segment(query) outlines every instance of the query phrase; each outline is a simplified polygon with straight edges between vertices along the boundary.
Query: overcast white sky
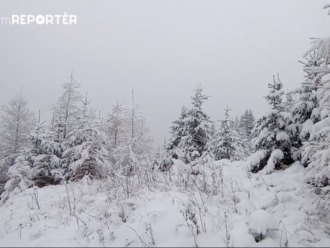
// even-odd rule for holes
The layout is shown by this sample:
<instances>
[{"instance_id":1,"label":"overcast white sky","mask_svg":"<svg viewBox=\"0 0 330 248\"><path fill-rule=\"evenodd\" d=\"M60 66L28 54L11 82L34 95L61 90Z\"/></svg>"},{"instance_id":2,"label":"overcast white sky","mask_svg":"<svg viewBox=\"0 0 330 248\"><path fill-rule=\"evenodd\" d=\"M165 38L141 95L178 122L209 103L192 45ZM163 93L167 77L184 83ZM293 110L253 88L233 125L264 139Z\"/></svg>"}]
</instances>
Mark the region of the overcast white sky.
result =
<instances>
[{"instance_id":1,"label":"overcast white sky","mask_svg":"<svg viewBox=\"0 0 330 248\"><path fill-rule=\"evenodd\" d=\"M201 83L205 93L212 96L205 104L205 110L214 121L223 118L223 109L228 103L233 115L241 115L246 108L251 108L256 115L265 112L268 108L263 97L268 92L267 84L272 82L272 75L279 72L285 89L291 89L298 87L303 78L302 65L297 62L309 45L309 37L327 37L330 29L330 19L323 7L329 0L285 0L197 1L192 0L162 1L80 1L26 1L0 0L0 17L8 17L14 14L52 15L65 13L77 15L78 21L76 26L51 25L0 25L0 104L6 104L22 87L24 95L30 98L30 108L36 112L40 109L45 120L50 118L49 107L55 103L62 90L61 84L67 81L72 70L76 79L81 85L81 93L88 91L93 108L101 110L103 116L110 112L112 103L123 102L127 107L131 107L131 88L135 93L135 99L145 116L157 144L162 142L164 137L168 133L171 122L178 118L183 104L190 107L190 97L194 91L196 84Z\"/></svg>"}]
</instances>

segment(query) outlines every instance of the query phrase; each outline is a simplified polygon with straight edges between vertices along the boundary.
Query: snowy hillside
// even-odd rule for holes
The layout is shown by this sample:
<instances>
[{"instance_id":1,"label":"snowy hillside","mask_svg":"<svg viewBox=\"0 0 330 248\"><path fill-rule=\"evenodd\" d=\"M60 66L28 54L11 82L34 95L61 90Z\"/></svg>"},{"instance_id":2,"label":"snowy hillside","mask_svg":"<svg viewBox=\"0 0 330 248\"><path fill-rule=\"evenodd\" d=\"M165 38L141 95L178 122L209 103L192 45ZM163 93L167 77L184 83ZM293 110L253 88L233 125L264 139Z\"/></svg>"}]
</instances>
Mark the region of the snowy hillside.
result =
<instances>
[{"instance_id":1,"label":"snowy hillside","mask_svg":"<svg viewBox=\"0 0 330 248\"><path fill-rule=\"evenodd\" d=\"M65 185L49 186L38 189L30 188L9 198L0 208L0 246L112 246L141 247L182 246L199 247L212 246L237 247L241 246L252 247L295 247L330 246L330 225L323 220L321 213L316 210L317 196L302 180L304 172L303 167L297 162L284 171L277 171L269 175L253 174L247 173L247 165L243 162L232 162L223 160L199 166L192 175L189 169L177 161L169 172L154 172L150 174L150 184L142 188L137 180L130 183L129 198L125 189L125 178L117 181L105 180L90 180L85 177L82 181Z\"/></svg>"},{"instance_id":2,"label":"snowy hillside","mask_svg":"<svg viewBox=\"0 0 330 248\"><path fill-rule=\"evenodd\" d=\"M330 45L329 28L313 22L314 17L312 3L296 3L274 8L278 1L268 4L233 4L232 12L224 1L175 4L164 1L156 4L116 6L115 1L102 1L107 3L83 3L85 9L64 7L78 12L80 25L68 27L59 25L49 32L48 19L51 7L45 4L47 30L39 27L44 17L39 4L34 11L22 8L16 3L1 9L13 11L11 20L20 16L13 13L40 13L23 37L18 35L21 29L12 27L9 18L2 17L4 31L5 45L13 44L12 53L8 48L2 55L4 72L0 78L7 86L1 87L0 124L0 246L65 247L330 247ZM299 60L296 53L308 33L323 36L310 38L310 46ZM22 25L31 23L34 15L20 15ZM62 72L70 68L71 75L64 80ZM301 72L290 64L298 60ZM14 89L22 89L7 102ZM187 103L188 94L194 85L194 91ZM257 117L265 105L267 111ZM323 9L330 9L330 4L325 4ZM16 38L12 40L7 38L13 34ZM79 29L83 36L76 35ZM34 43L39 49L32 49ZM292 15L296 23L290 21Z\"/></svg>"}]
</instances>

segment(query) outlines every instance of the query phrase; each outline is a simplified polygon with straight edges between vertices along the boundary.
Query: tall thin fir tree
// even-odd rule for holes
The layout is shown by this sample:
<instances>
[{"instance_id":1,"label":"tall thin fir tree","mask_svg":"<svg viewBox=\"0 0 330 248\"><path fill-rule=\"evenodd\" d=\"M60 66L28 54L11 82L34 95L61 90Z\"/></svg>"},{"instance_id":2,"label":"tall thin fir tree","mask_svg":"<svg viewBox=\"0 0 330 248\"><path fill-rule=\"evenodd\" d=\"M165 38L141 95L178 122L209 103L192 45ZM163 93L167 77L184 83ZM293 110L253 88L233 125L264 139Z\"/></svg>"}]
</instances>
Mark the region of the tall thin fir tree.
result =
<instances>
[{"instance_id":1,"label":"tall thin fir tree","mask_svg":"<svg viewBox=\"0 0 330 248\"><path fill-rule=\"evenodd\" d=\"M203 94L203 90L200 84L196 87L195 94L191 98L193 107L188 111L188 115L185 122L187 126L188 130L188 137L184 138L184 142L183 147L186 147L186 161L191 162L197 159L196 163L198 163L199 158L203 157L210 153L210 148L207 146L210 142L210 136L209 138L210 128L212 123L209 116L202 110L203 103L210 97Z\"/></svg>"},{"instance_id":2,"label":"tall thin fir tree","mask_svg":"<svg viewBox=\"0 0 330 248\"><path fill-rule=\"evenodd\" d=\"M82 97L79 91L80 85L74 78L72 73L71 73L69 82L63 84L62 86L64 90L62 94L59 98L56 104L52 108L53 113L54 133L56 134L56 138L59 142L66 140L68 134L78 126L79 120L80 110L79 105L82 101Z\"/></svg>"},{"instance_id":3,"label":"tall thin fir tree","mask_svg":"<svg viewBox=\"0 0 330 248\"><path fill-rule=\"evenodd\" d=\"M216 127L216 126L215 122L212 122L209 132L209 137L210 139L208 143L208 148L209 146L212 153L212 157L215 161L217 159L216 156L216 151L217 143L219 136L219 131Z\"/></svg>"},{"instance_id":4,"label":"tall thin fir tree","mask_svg":"<svg viewBox=\"0 0 330 248\"><path fill-rule=\"evenodd\" d=\"M142 172L143 171L151 168L151 163L152 145L153 141L149 133L149 128L147 127L145 119L143 115L139 110L139 106L135 104L134 93L132 89L132 99L133 105L131 109L126 110L124 114L123 127L123 131L122 140L120 144L115 148L113 152L113 156L115 161L115 168L120 170L120 174L124 176L130 177Z\"/></svg>"},{"instance_id":5,"label":"tall thin fir tree","mask_svg":"<svg viewBox=\"0 0 330 248\"><path fill-rule=\"evenodd\" d=\"M232 109L231 110L227 105L224 110L225 112L225 119L221 121L221 128L219 133L217 139L215 147L215 156L216 160L224 159L237 160L243 160L246 156L246 145L244 139L239 131L237 130L238 126L238 120L234 121L234 120L229 119L229 113Z\"/></svg>"},{"instance_id":6,"label":"tall thin fir tree","mask_svg":"<svg viewBox=\"0 0 330 248\"><path fill-rule=\"evenodd\" d=\"M106 126L107 145L107 149L109 153L109 158L112 163L116 163L114 156L114 152L124 141L125 133L125 120L124 115L125 109L123 108L123 104L116 103L116 105L113 105L111 114L108 117L105 124Z\"/></svg>"},{"instance_id":7,"label":"tall thin fir tree","mask_svg":"<svg viewBox=\"0 0 330 248\"><path fill-rule=\"evenodd\" d=\"M237 129L241 129L240 126L240 121L237 115L236 115L234 120L234 124L232 125L234 125L234 129L239 130Z\"/></svg>"},{"instance_id":8,"label":"tall thin fir tree","mask_svg":"<svg viewBox=\"0 0 330 248\"><path fill-rule=\"evenodd\" d=\"M252 147L251 141L252 139L252 133L253 127L255 120L252 110L248 110L248 108L241 117L239 123L239 132L241 135L246 147L246 152L247 154L251 153Z\"/></svg>"},{"instance_id":9,"label":"tall thin fir tree","mask_svg":"<svg viewBox=\"0 0 330 248\"><path fill-rule=\"evenodd\" d=\"M233 121L229 119L229 113L232 109L231 110L228 106L228 104L224 110L225 112L225 119L220 121L221 123L221 129L218 141L217 143L216 156L217 159L230 159L230 152L233 148L231 147L230 138L230 126L234 125L233 124Z\"/></svg>"},{"instance_id":10,"label":"tall thin fir tree","mask_svg":"<svg viewBox=\"0 0 330 248\"><path fill-rule=\"evenodd\" d=\"M247 128L246 128L249 138L250 142L252 138L252 131L254 126L255 120L255 118L252 110L250 110L252 109L248 110L247 119Z\"/></svg>"},{"instance_id":11,"label":"tall thin fir tree","mask_svg":"<svg viewBox=\"0 0 330 248\"><path fill-rule=\"evenodd\" d=\"M122 135L123 131L122 127L124 122L124 118L123 116L124 110L122 106L123 104L116 103L118 104L112 106L112 112L107 121L108 125L108 129L109 139L111 142L111 147L116 148L120 143L121 138L120 136Z\"/></svg>"}]
</instances>

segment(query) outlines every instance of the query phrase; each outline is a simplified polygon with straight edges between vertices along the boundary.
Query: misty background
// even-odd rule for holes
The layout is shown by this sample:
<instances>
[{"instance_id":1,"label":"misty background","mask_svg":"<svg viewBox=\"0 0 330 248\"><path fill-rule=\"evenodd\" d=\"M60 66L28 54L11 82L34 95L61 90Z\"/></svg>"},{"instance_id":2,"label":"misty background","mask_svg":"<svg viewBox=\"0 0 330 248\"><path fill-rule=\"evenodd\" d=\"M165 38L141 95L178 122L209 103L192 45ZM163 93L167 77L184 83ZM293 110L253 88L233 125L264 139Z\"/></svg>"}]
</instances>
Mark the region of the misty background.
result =
<instances>
[{"instance_id":1,"label":"misty background","mask_svg":"<svg viewBox=\"0 0 330 248\"><path fill-rule=\"evenodd\" d=\"M0 17L25 14L40 15L72 14L78 16L77 25L0 25L0 104L5 104L22 89L23 94L29 98L29 108L35 112L41 110L42 119L49 121L51 117L50 108L56 102L62 91L62 84L68 82L72 69L75 78L81 85L82 96L87 92L93 108L101 112L104 118L111 112L112 104L121 103L128 108L132 106L131 89L134 89L135 99L146 119L156 145L163 143L164 137L168 136L170 124L179 117L182 105L190 106L190 98L197 84L201 83L205 94L212 96L204 105L204 110L214 120L223 119L226 104L232 109L231 116L240 115L248 108L258 116L269 109L263 97L268 91L267 85L272 82L272 76L279 72L285 91L298 87L303 79L302 65L298 61L309 46L309 37L325 37L330 27L329 18L321 7L330 1L300 0L286 1L282 0L216 1L194 1L190 0L170 1L140 1L0 1Z\"/></svg>"}]
</instances>

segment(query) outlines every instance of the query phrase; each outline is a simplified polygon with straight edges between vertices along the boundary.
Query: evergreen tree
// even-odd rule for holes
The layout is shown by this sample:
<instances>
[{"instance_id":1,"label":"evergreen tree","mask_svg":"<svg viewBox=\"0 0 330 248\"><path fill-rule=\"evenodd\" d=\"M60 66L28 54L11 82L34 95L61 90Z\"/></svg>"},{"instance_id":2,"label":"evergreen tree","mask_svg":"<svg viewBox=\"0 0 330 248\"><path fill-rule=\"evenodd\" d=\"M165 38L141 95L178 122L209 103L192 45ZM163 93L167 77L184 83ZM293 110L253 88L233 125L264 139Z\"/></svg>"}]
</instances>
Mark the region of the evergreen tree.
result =
<instances>
[{"instance_id":1,"label":"evergreen tree","mask_svg":"<svg viewBox=\"0 0 330 248\"><path fill-rule=\"evenodd\" d=\"M236 114L234 121L233 126L233 128L236 130L241 130L242 128L241 129L241 124L240 120Z\"/></svg>"},{"instance_id":2,"label":"evergreen tree","mask_svg":"<svg viewBox=\"0 0 330 248\"><path fill-rule=\"evenodd\" d=\"M279 78L274 78L273 83L268 85L270 92L265 98L271 108L270 112L264 115L258 119L254 128L253 131L255 137L253 140L253 148L256 150L261 150L265 151L265 157L251 167L252 172L257 172L263 169L267 165L266 172L271 172L272 170L281 168L281 164L290 165L293 161L291 155L291 141L289 136L286 132L286 126L290 124L291 117L289 113L286 113L282 101L282 97L284 93L282 89L283 85Z\"/></svg>"},{"instance_id":3,"label":"evergreen tree","mask_svg":"<svg viewBox=\"0 0 330 248\"><path fill-rule=\"evenodd\" d=\"M133 105L131 109L125 111L123 123L123 134L121 143L113 150L113 156L115 160L115 166L116 170L119 170L121 175L129 177L136 175L138 173L142 174L143 171L151 169L151 161L152 143L153 141L149 134L149 129L146 125L145 119L143 115L139 110L139 106L134 104L134 93L132 89Z\"/></svg>"},{"instance_id":4,"label":"evergreen tree","mask_svg":"<svg viewBox=\"0 0 330 248\"><path fill-rule=\"evenodd\" d=\"M330 184L330 176L328 173L330 161L330 150L329 146L330 138L330 133L329 129L330 123L330 108L329 104L330 98L330 85L329 81L330 69L330 38L329 38L315 40L311 48L308 52L314 62L313 66L304 65L304 70L307 74L307 82L305 82L316 90L310 94L315 103L312 112L311 112L309 124L304 126L302 130L309 130L309 135L302 148L302 161L303 165L308 166L306 176L307 182L318 187L323 187Z\"/></svg>"},{"instance_id":5,"label":"evergreen tree","mask_svg":"<svg viewBox=\"0 0 330 248\"><path fill-rule=\"evenodd\" d=\"M255 120L252 110L246 110L242 116L241 117L239 123L239 128L236 129L242 137L242 138L244 141L246 149L246 154L249 154L251 151L252 147L251 143L252 137L252 133L253 127Z\"/></svg>"},{"instance_id":6,"label":"evergreen tree","mask_svg":"<svg viewBox=\"0 0 330 248\"><path fill-rule=\"evenodd\" d=\"M25 147L21 148L18 154L15 158L13 164L8 171L8 181L5 186L5 191L2 196L3 200L2 202L6 201L11 193L18 192L30 187L35 186L42 187L59 183L63 177L63 170L61 170L61 156L64 149L64 146L54 141L54 135L45 128L44 122L40 122L40 111L39 113L39 117L37 122L34 122L34 127L29 136L29 144Z\"/></svg>"},{"instance_id":7,"label":"evergreen tree","mask_svg":"<svg viewBox=\"0 0 330 248\"><path fill-rule=\"evenodd\" d=\"M246 139L250 139L249 138L251 134L251 132L249 120L249 112L247 109L242 116L241 116L239 124L240 129L243 131L243 134Z\"/></svg>"},{"instance_id":8,"label":"evergreen tree","mask_svg":"<svg viewBox=\"0 0 330 248\"><path fill-rule=\"evenodd\" d=\"M111 143L111 147L115 148L120 144L121 136L123 132L123 128L124 118L123 116L124 110L122 107L122 104L118 104L118 103L115 105L113 105L112 112L108 119L108 129L109 139L112 144Z\"/></svg>"},{"instance_id":9,"label":"evergreen tree","mask_svg":"<svg viewBox=\"0 0 330 248\"><path fill-rule=\"evenodd\" d=\"M21 94L15 96L8 104L2 106L2 114L0 118L0 195L3 191L3 188L8 179L7 171L10 166L14 165L15 160L21 153L24 148L29 145L28 139L28 135L33 126L33 113L29 110L28 106L28 102L26 98Z\"/></svg>"},{"instance_id":10,"label":"evergreen tree","mask_svg":"<svg viewBox=\"0 0 330 248\"><path fill-rule=\"evenodd\" d=\"M211 121L207 115L202 109L202 105L204 101L208 99L208 96L202 94L203 90L199 84L195 90L195 94L191 98L193 107L187 111L183 107L182 112L180 119L175 124L172 129L172 134L173 136L168 148L170 154L175 154L174 157L176 156L186 163L190 163L194 162L193 165L200 157L208 156L203 154L204 153L211 154L211 149L208 145L210 141L210 137L209 137Z\"/></svg>"},{"instance_id":11,"label":"evergreen tree","mask_svg":"<svg viewBox=\"0 0 330 248\"><path fill-rule=\"evenodd\" d=\"M207 145L208 148L210 152L209 153L209 157L208 161L212 161L217 159L216 154L216 152L217 144L219 136L219 131L216 127L215 123L213 121L212 123L209 132L209 141Z\"/></svg>"},{"instance_id":12,"label":"evergreen tree","mask_svg":"<svg viewBox=\"0 0 330 248\"><path fill-rule=\"evenodd\" d=\"M109 157L111 162L115 164L116 162L114 156L113 158L114 150L117 148L121 145L124 139L125 135L125 119L124 114L125 110L123 109L122 104L118 104L112 106L112 112L109 116L106 122L106 127L107 145L107 149L109 153Z\"/></svg>"},{"instance_id":13,"label":"evergreen tree","mask_svg":"<svg viewBox=\"0 0 330 248\"><path fill-rule=\"evenodd\" d=\"M82 96L78 90L80 88L80 84L73 78L73 74L71 74L69 82L63 84L62 86L64 90L63 94L61 95L56 104L52 107L53 113L53 118L52 122L53 130L56 136L56 140L61 142L67 139L67 135L77 127L79 121L80 113L80 109L78 105L82 100Z\"/></svg>"},{"instance_id":14,"label":"evergreen tree","mask_svg":"<svg viewBox=\"0 0 330 248\"><path fill-rule=\"evenodd\" d=\"M88 176L92 179L96 178L97 179L106 177L110 165L107 151L105 147L105 140L103 126L96 120L95 113L89 110L88 104L91 102L87 100L87 95L83 102L83 106L78 117L79 123L78 127L67 134L67 139L64 145L68 148L63 153L63 167L65 170L65 178L68 180L74 181L82 179L84 176Z\"/></svg>"},{"instance_id":15,"label":"evergreen tree","mask_svg":"<svg viewBox=\"0 0 330 248\"><path fill-rule=\"evenodd\" d=\"M250 110L248 111L247 120L247 129L246 127L247 133L249 134L249 138L251 141L252 131L254 126L255 120L255 118L253 114L252 110Z\"/></svg>"},{"instance_id":16,"label":"evergreen tree","mask_svg":"<svg viewBox=\"0 0 330 248\"><path fill-rule=\"evenodd\" d=\"M216 160L225 159L223 158L230 159L230 151L234 148L231 146L230 139L231 141L230 127L232 123L232 120L229 120L229 111L232 111L230 110L227 105L226 109L224 109L225 113L225 120L221 120L221 129L216 146L215 153Z\"/></svg>"},{"instance_id":17,"label":"evergreen tree","mask_svg":"<svg viewBox=\"0 0 330 248\"><path fill-rule=\"evenodd\" d=\"M30 180L33 181L35 186L41 187L49 185L53 185L59 183L63 179L63 175L64 171L62 167L62 154L65 149L64 145L54 140L54 134L52 131L48 130L46 126L44 126L44 122L40 122L40 110L39 113L39 118L30 134L30 139L33 147L29 150L30 156L31 167Z\"/></svg>"},{"instance_id":18,"label":"evergreen tree","mask_svg":"<svg viewBox=\"0 0 330 248\"><path fill-rule=\"evenodd\" d=\"M318 205L321 211L325 211L326 215L330 209L330 197L329 193L330 177L329 173L330 159L330 128L330 108L329 104L330 98L330 83L329 79L330 75L330 37L323 39L313 39L313 44L304 56L310 55L313 66L304 65L304 70L307 74L307 78L306 83L315 89L311 97L315 102L315 106L312 111L308 127L309 133L309 139L305 142L302 148L302 163L307 166L306 181L317 188L316 192L320 195ZM324 8L329 8L330 4L324 6Z\"/></svg>"},{"instance_id":19,"label":"evergreen tree","mask_svg":"<svg viewBox=\"0 0 330 248\"><path fill-rule=\"evenodd\" d=\"M234 121L229 119L229 111L231 111L228 106L224 109L225 113L225 119L221 121L222 125L221 124L221 129L218 135L217 140L215 146L215 159L218 160L222 159L239 160L243 159L246 155L246 145L244 140L239 132L238 120Z\"/></svg>"},{"instance_id":20,"label":"evergreen tree","mask_svg":"<svg viewBox=\"0 0 330 248\"><path fill-rule=\"evenodd\" d=\"M33 127L33 120L34 116L32 112L28 109L28 102L26 98L21 94L16 96L7 104L2 106L2 112L0 126L0 158L6 158L11 157L9 160L9 164L12 164L15 156L21 148L28 146L28 135Z\"/></svg>"},{"instance_id":21,"label":"evergreen tree","mask_svg":"<svg viewBox=\"0 0 330 248\"><path fill-rule=\"evenodd\" d=\"M33 181L31 181L31 169L32 159L30 149L25 148L21 148L20 153L15 157L13 165L9 167L7 174L8 176L8 180L5 185L4 188L5 191L1 194L1 199L0 206L5 203L12 193L16 194L24 190L33 186Z\"/></svg>"},{"instance_id":22,"label":"evergreen tree","mask_svg":"<svg viewBox=\"0 0 330 248\"><path fill-rule=\"evenodd\" d=\"M301 159L301 148L304 142L308 141L311 133L311 128L313 124L319 121L319 117L317 113L317 99L315 93L317 89L317 85L319 80L314 81L316 74L309 69L319 67L319 62L315 57L315 53L311 53L306 63L304 63L304 70L306 73L306 80L302 83L301 87L295 90L293 94L299 94L299 100L291 106L292 122L291 124L287 126L287 132L289 135L291 140L291 144L293 148L293 157L295 161ZM309 161L303 160L302 163L306 167Z\"/></svg>"},{"instance_id":23,"label":"evergreen tree","mask_svg":"<svg viewBox=\"0 0 330 248\"><path fill-rule=\"evenodd\" d=\"M191 98L193 107L188 111L188 115L184 122L188 129L188 136L185 136L183 140L183 147L187 147L186 157L186 161L190 162L202 156L204 152L210 152L207 146L210 140L209 135L208 136L211 123L210 118L202 109L202 103L210 97L202 94L203 90L199 84L195 90L195 94Z\"/></svg>"},{"instance_id":24,"label":"evergreen tree","mask_svg":"<svg viewBox=\"0 0 330 248\"><path fill-rule=\"evenodd\" d=\"M173 124L171 127L171 138L167 145L166 149L169 156L175 159L181 158L179 159L183 160L185 156L184 150L182 146L179 146L182 140L182 138L188 135L188 129L184 121L187 117L188 113L188 109L186 107L182 106L181 113L179 119L173 122Z\"/></svg>"}]
</instances>

